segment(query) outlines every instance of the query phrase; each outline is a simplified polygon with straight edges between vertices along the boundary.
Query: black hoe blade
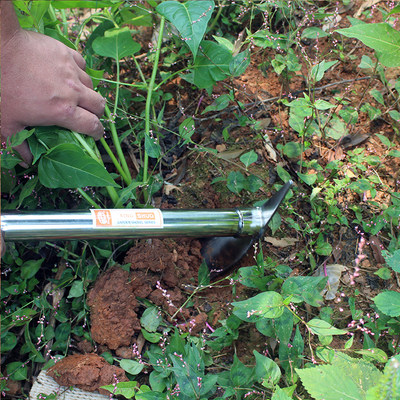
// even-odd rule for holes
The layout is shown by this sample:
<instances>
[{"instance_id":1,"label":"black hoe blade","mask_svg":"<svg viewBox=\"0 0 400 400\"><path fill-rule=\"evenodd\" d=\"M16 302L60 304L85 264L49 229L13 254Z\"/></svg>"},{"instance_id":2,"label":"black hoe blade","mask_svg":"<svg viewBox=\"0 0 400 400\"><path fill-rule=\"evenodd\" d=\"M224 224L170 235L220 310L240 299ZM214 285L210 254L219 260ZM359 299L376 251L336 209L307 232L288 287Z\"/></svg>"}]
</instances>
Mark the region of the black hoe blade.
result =
<instances>
[{"instance_id":1,"label":"black hoe blade","mask_svg":"<svg viewBox=\"0 0 400 400\"><path fill-rule=\"evenodd\" d=\"M228 270L242 259L253 245L256 242L264 235L269 222L277 210L292 185L292 181L289 181L272 197L263 204L262 209L265 225L257 232L252 236L246 236L216 237L209 239L204 239L201 253L210 271L212 278Z\"/></svg>"}]
</instances>

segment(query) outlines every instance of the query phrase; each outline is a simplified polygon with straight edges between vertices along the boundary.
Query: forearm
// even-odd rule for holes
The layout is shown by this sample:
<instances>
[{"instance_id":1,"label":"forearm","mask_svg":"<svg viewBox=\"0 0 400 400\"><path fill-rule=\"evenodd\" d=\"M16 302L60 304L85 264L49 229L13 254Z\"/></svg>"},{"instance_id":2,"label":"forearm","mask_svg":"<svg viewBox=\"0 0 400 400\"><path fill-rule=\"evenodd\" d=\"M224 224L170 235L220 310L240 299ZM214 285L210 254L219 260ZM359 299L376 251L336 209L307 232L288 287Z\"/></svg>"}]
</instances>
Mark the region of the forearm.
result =
<instances>
[{"instance_id":1,"label":"forearm","mask_svg":"<svg viewBox=\"0 0 400 400\"><path fill-rule=\"evenodd\" d=\"M0 10L1 32L1 46L2 48L15 34L17 32L21 29L14 9L13 2L9 0L0 0Z\"/></svg>"}]
</instances>

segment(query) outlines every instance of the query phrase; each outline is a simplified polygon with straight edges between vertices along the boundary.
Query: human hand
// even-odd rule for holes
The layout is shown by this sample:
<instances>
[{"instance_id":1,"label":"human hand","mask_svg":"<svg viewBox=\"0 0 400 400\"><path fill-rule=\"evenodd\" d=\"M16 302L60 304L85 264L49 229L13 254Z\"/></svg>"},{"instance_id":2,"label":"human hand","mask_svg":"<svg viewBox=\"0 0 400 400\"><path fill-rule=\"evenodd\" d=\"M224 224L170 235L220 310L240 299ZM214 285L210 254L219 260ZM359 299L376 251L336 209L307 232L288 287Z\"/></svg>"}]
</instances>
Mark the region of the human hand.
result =
<instances>
[{"instance_id":1,"label":"human hand","mask_svg":"<svg viewBox=\"0 0 400 400\"><path fill-rule=\"evenodd\" d=\"M43 126L56 125L92 136L98 140L103 134L104 130L99 118L104 112L105 100L101 95L94 91L91 79L85 72L85 61L81 55L53 38L35 32L18 29L2 47L1 64L1 78L2 92L1 111L2 119L1 134L3 138L9 137L28 126ZM31 163L32 157L28 146L26 142L15 148L26 162Z\"/></svg>"}]
</instances>

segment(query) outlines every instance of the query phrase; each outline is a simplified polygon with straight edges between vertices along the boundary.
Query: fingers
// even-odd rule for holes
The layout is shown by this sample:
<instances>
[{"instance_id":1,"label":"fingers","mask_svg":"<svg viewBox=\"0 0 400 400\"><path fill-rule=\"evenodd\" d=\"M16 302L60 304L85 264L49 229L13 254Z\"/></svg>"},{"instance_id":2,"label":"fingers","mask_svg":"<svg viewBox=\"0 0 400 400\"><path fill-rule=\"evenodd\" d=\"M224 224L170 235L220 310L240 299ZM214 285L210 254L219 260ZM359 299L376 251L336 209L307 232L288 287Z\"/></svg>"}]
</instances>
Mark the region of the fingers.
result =
<instances>
[{"instance_id":1,"label":"fingers","mask_svg":"<svg viewBox=\"0 0 400 400\"><path fill-rule=\"evenodd\" d=\"M85 87L82 91L80 98L78 102L78 107L81 107L94 114L99 117L103 115L105 107L105 100L100 94L96 92L91 89Z\"/></svg>"},{"instance_id":2,"label":"fingers","mask_svg":"<svg viewBox=\"0 0 400 400\"><path fill-rule=\"evenodd\" d=\"M91 78L88 74L83 71L79 69L78 70L78 77L81 83L88 88L93 90L93 83Z\"/></svg>"},{"instance_id":3,"label":"fingers","mask_svg":"<svg viewBox=\"0 0 400 400\"><path fill-rule=\"evenodd\" d=\"M72 115L61 124L59 125L77 132L81 133L86 134L95 138L96 140L101 138L104 133L104 128L99 119L96 115L89 111L84 108L78 106L73 110Z\"/></svg>"},{"instance_id":4,"label":"fingers","mask_svg":"<svg viewBox=\"0 0 400 400\"><path fill-rule=\"evenodd\" d=\"M75 51L71 49L72 55L74 60L81 70L85 71L86 66L86 62L82 55Z\"/></svg>"}]
</instances>

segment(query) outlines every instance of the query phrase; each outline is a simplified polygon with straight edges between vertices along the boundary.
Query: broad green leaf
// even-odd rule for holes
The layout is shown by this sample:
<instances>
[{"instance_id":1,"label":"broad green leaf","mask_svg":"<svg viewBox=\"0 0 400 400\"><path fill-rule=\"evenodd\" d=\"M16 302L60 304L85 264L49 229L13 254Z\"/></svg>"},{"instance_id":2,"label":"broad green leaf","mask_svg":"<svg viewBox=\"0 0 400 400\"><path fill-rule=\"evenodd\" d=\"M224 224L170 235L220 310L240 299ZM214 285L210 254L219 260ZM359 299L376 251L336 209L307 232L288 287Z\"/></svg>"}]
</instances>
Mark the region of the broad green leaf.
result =
<instances>
[{"instance_id":1,"label":"broad green leaf","mask_svg":"<svg viewBox=\"0 0 400 400\"><path fill-rule=\"evenodd\" d=\"M51 188L76 188L90 186L109 186L118 187L104 167L98 162L87 156L81 148L77 145L69 143L59 145L47 152L41 159L39 163L38 172L40 182L45 186Z\"/></svg>"},{"instance_id":2,"label":"broad green leaf","mask_svg":"<svg viewBox=\"0 0 400 400\"><path fill-rule=\"evenodd\" d=\"M388 24L386 23L370 23L366 24L362 24L353 26L349 28L341 29L337 30L337 32L345 36L359 39L366 45L374 49L380 62L387 67L395 67L400 66L400 33Z\"/></svg>"},{"instance_id":3,"label":"broad green leaf","mask_svg":"<svg viewBox=\"0 0 400 400\"><path fill-rule=\"evenodd\" d=\"M290 174L282 167L278 164L277 165L277 171L278 175L285 184L287 182L292 179L291 178Z\"/></svg>"},{"instance_id":4,"label":"broad green leaf","mask_svg":"<svg viewBox=\"0 0 400 400\"><path fill-rule=\"evenodd\" d=\"M182 3L175 1L163 1L156 7L156 11L167 19L176 27L180 34L182 39L188 46L193 54L194 58L196 58L199 46L206 31L208 22L210 19L215 5L213 0L203 0L201 1L189 1Z\"/></svg>"},{"instance_id":5,"label":"broad green leaf","mask_svg":"<svg viewBox=\"0 0 400 400\"><path fill-rule=\"evenodd\" d=\"M101 386L101 388L107 390L114 395L120 395L128 399L136 397L135 396L136 390L134 389L137 389L137 382L135 381L130 381L128 382L117 382L119 383L103 386ZM123 360L120 362L125 361L131 361L129 360Z\"/></svg>"},{"instance_id":6,"label":"broad green leaf","mask_svg":"<svg viewBox=\"0 0 400 400\"><path fill-rule=\"evenodd\" d=\"M371 89L369 93L377 102L384 106L385 104L383 96L381 92L376 89Z\"/></svg>"},{"instance_id":7,"label":"broad green leaf","mask_svg":"<svg viewBox=\"0 0 400 400\"><path fill-rule=\"evenodd\" d=\"M230 370L230 377L232 382L234 386L243 387L244 385L246 388L253 379L254 370L245 366L239 359L235 353L233 363Z\"/></svg>"},{"instance_id":8,"label":"broad green leaf","mask_svg":"<svg viewBox=\"0 0 400 400\"><path fill-rule=\"evenodd\" d=\"M226 108L229 104L231 100L231 96L227 94L223 94L215 99L215 101L210 105L206 107L202 114L204 114L210 111L220 111Z\"/></svg>"},{"instance_id":9,"label":"broad green leaf","mask_svg":"<svg viewBox=\"0 0 400 400\"><path fill-rule=\"evenodd\" d=\"M7 138L7 145L11 146L12 147L20 145L23 141L27 139L34 134L35 130L36 129L27 130L26 129L19 131L19 132L12 136Z\"/></svg>"},{"instance_id":10,"label":"broad green leaf","mask_svg":"<svg viewBox=\"0 0 400 400\"><path fill-rule=\"evenodd\" d=\"M298 172L297 173L297 174L301 180L307 184L308 185L312 185L316 182L317 176L317 174L305 174Z\"/></svg>"},{"instance_id":11,"label":"broad green leaf","mask_svg":"<svg viewBox=\"0 0 400 400\"><path fill-rule=\"evenodd\" d=\"M365 399L366 391L375 385L382 375L380 371L372 364L358 359L353 359L340 353L334 358L331 364L302 369L296 369L297 374L299 375L303 385L311 396L317 400L361 400Z\"/></svg>"},{"instance_id":12,"label":"broad green leaf","mask_svg":"<svg viewBox=\"0 0 400 400\"><path fill-rule=\"evenodd\" d=\"M309 28L305 28L301 36L302 38L315 39L324 37L329 36L329 33L328 33L317 27L307 27Z\"/></svg>"},{"instance_id":13,"label":"broad green leaf","mask_svg":"<svg viewBox=\"0 0 400 400\"><path fill-rule=\"evenodd\" d=\"M324 100L320 99L319 99L315 101L314 105L316 109L321 110L325 110L330 109L336 107L335 105L328 102Z\"/></svg>"},{"instance_id":14,"label":"broad green leaf","mask_svg":"<svg viewBox=\"0 0 400 400\"><path fill-rule=\"evenodd\" d=\"M126 57L131 56L140 50L141 47L139 43L135 42L132 38L130 31L128 27L118 28L107 30L103 37L97 37L93 42L92 46L95 52L101 56L113 58L118 61Z\"/></svg>"},{"instance_id":15,"label":"broad green leaf","mask_svg":"<svg viewBox=\"0 0 400 400\"><path fill-rule=\"evenodd\" d=\"M326 321L315 318L310 321L306 324L312 333L322 336L341 335L345 334L348 332L347 331L340 329L338 329L334 327L327 322Z\"/></svg>"},{"instance_id":16,"label":"broad green leaf","mask_svg":"<svg viewBox=\"0 0 400 400\"><path fill-rule=\"evenodd\" d=\"M323 298L321 292L325 287L328 278L323 276L319 277L307 276L294 276L286 279L282 286L282 294L289 295L293 295L292 301L295 303L305 302L315 307L320 307L320 303L323 302Z\"/></svg>"},{"instance_id":17,"label":"broad green leaf","mask_svg":"<svg viewBox=\"0 0 400 400\"><path fill-rule=\"evenodd\" d=\"M149 138L151 137L147 135L145 135L145 150L149 157L154 158L159 158L161 154L161 150L160 146L157 141L153 138Z\"/></svg>"},{"instance_id":18,"label":"broad green leaf","mask_svg":"<svg viewBox=\"0 0 400 400\"><path fill-rule=\"evenodd\" d=\"M383 268L379 268L374 274L380 277L381 279L386 280L390 279L391 277L391 273L390 269L386 267L381 267Z\"/></svg>"},{"instance_id":19,"label":"broad green leaf","mask_svg":"<svg viewBox=\"0 0 400 400\"><path fill-rule=\"evenodd\" d=\"M244 321L251 322L255 322L263 318L277 318L282 315L284 308L282 296L278 293L270 291L271 292L264 292L243 301L235 302L231 303L234 307L233 314Z\"/></svg>"},{"instance_id":20,"label":"broad green leaf","mask_svg":"<svg viewBox=\"0 0 400 400\"><path fill-rule=\"evenodd\" d=\"M192 117L188 117L180 124L179 129L179 133L182 139L184 140L183 144L187 144L190 143L192 135L194 134L195 130L195 123Z\"/></svg>"},{"instance_id":21,"label":"broad green leaf","mask_svg":"<svg viewBox=\"0 0 400 400\"><path fill-rule=\"evenodd\" d=\"M200 266L199 268L198 275L198 285L201 286L205 286L209 285L210 281L210 272L208 267L205 261L203 261Z\"/></svg>"},{"instance_id":22,"label":"broad green leaf","mask_svg":"<svg viewBox=\"0 0 400 400\"><path fill-rule=\"evenodd\" d=\"M141 331L145 340L149 341L151 343L157 343L161 340L162 336L162 334L158 333L153 333L145 331L147 330L141 329Z\"/></svg>"},{"instance_id":23,"label":"broad green leaf","mask_svg":"<svg viewBox=\"0 0 400 400\"><path fill-rule=\"evenodd\" d=\"M18 207L16 208L19 208L24 200L30 196L35 188L38 182L38 176L34 176L31 180L30 178L23 187L20 194L19 199Z\"/></svg>"},{"instance_id":24,"label":"broad green leaf","mask_svg":"<svg viewBox=\"0 0 400 400\"><path fill-rule=\"evenodd\" d=\"M116 4L112 1L90 0L58 0L53 2L52 1L52 6L56 9L79 8L90 8L95 9L107 7L110 7Z\"/></svg>"},{"instance_id":25,"label":"broad green leaf","mask_svg":"<svg viewBox=\"0 0 400 400\"><path fill-rule=\"evenodd\" d=\"M394 270L396 272L400 272L400 249L395 250L392 254L386 251L384 251L382 252L386 262L388 266Z\"/></svg>"},{"instance_id":26,"label":"broad green leaf","mask_svg":"<svg viewBox=\"0 0 400 400\"><path fill-rule=\"evenodd\" d=\"M364 69L374 69L375 64L369 56L363 55L362 56L361 61L358 67Z\"/></svg>"},{"instance_id":27,"label":"broad green leaf","mask_svg":"<svg viewBox=\"0 0 400 400\"><path fill-rule=\"evenodd\" d=\"M259 178L256 176L252 174L246 178L245 185L245 189L253 193L257 192L263 185L263 181Z\"/></svg>"},{"instance_id":28,"label":"broad green leaf","mask_svg":"<svg viewBox=\"0 0 400 400\"><path fill-rule=\"evenodd\" d=\"M240 156L240 161L244 164L246 168L257 161L258 157L257 153L253 150L250 151Z\"/></svg>"},{"instance_id":29,"label":"broad green leaf","mask_svg":"<svg viewBox=\"0 0 400 400\"><path fill-rule=\"evenodd\" d=\"M136 375L140 373L143 370L144 366L145 365L134 360L124 359L123 358L120 362L120 367L130 374L132 375Z\"/></svg>"},{"instance_id":30,"label":"broad green leaf","mask_svg":"<svg viewBox=\"0 0 400 400\"><path fill-rule=\"evenodd\" d=\"M246 50L242 52L233 57L233 58L230 63L229 68L230 74L235 77L242 75L246 70L250 63L250 50Z\"/></svg>"},{"instance_id":31,"label":"broad green leaf","mask_svg":"<svg viewBox=\"0 0 400 400\"><path fill-rule=\"evenodd\" d=\"M218 81L222 80L230 76L230 71L229 67L232 59L232 53L223 46L217 43L209 41L202 41L201 43L200 50L196 57L191 73L181 76L186 80L192 83L201 89L209 89Z\"/></svg>"},{"instance_id":32,"label":"broad green leaf","mask_svg":"<svg viewBox=\"0 0 400 400\"><path fill-rule=\"evenodd\" d=\"M337 63L338 61L328 61L323 60L323 61L314 66L311 70L310 75L312 79L316 82L320 81L323 77L325 72L331 67Z\"/></svg>"},{"instance_id":33,"label":"broad green leaf","mask_svg":"<svg viewBox=\"0 0 400 400\"><path fill-rule=\"evenodd\" d=\"M241 172L237 171L233 171L229 173L227 180L227 185L228 189L232 191L233 193L238 194L243 190L246 184L246 179Z\"/></svg>"},{"instance_id":34,"label":"broad green leaf","mask_svg":"<svg viewBox=\"0 0 400 400\"><path fill-rule=\"evenodd\" d=\"M262 382L263 386L268 388L273 389L279 381L281 377L281 372L278 365L271 359L259 353L255 350L252 351L256 359L256 363L255 372L257 379Z\"/></svg>"},{"instance_id":35,"label":"broad green leaf","mask_svg":"<svg viewBox=\"0 0 400 400\"><path fill-rule=\"evenodd\" d=\"M16 345L18 340L15 334L9 331L6 331L1 334L1 348L3 355L7 352L12 350Z\"/></svg>"},{"instance_id":36,"label":"broad green leaf","mask_svg":"<svg viewBox=\"0 0 400 400\"><path fill-rule=\"evenodd\" d=\"M81 296L84 294L83 281L81 280L75 280L73 283L69 292L68 298L76 298Z\"/></svg>"},{"instance_id":37,"label":"broad green leaf","mask_svg":"<svg viewBox=\"0 0 400 400\"><path fill-rule=\"evenodd\" d=\"M27 379L27 375L28 369L26 365L20 361L15 361L17 362L12 362L8 364L6 369L8 378L12 380L19 381L26 381Z\"/></svg>"},{"instance_id":38,"label":"broad green leaf","mask_svg":"<svg viewBox=\"0 0 400 400\"><path fill-rule=\"evenodd\" d=\"M392 317L396 317L400 315L400 293L395 291L386 291L378 294L373 300L378 309L385 314Z\"/></svg>"},{"instance_id":39,"label":"broad green leaf","mask_svg":"<svg viewBox=\"0 0 400 400\"><path fill-rule=\"evenodd\" d=\"M333 249L332 248L331 244L327 242L322 234L318 234L320 235L318 236L315 248L315 252L319 255L329 256L332 252Z\"/></svg>"},{"instance_id":40,"label":"broad green leaf","mask_svg":"<svg viewBox=\"0 0 400 400\"><path fill-rule=\"evenodd\" d=\"M29 279L35 276L38 271L43 263L44 259L40 259L38 260L29 260L23 263L21 267L21 278L24 279Z\"/></svg>"},{"instance_id":41,"label":"broad green leaf","mask_svg":"<svg viewBox=\"0 0 400 400\"><path fill-rule=\"evenodd\" d=\"M400 123L400 113L396 110L391 110L390 109L389 114L393 120L394 119L396 122Z\"/></svg>"},{"instance_id":42,"label":"broad green leaf","mask_svg":"<svg viewBox=\"0 0 400 400\"><path fill-rule=\"evenodd\" d=\"M378 348L370 348L368 349L364 349L355 351L355 353L362 355L365 360L370 361L376 361L380 363L385 363L388 361L388 357L386 353L382 350Z\"/></svg>"},{"instance_id":43,"label":"broad green leaf","mask_svg":"<svg viewBox=\"0 0 400 400\"><path fill-rule=\"evenodd\" d=\"M290 158L296 158L300 156L302 152L302 147L300 143L296 142L289 142L284 145L282 150L285 155Z\"/></svg>"},{"instance_id":44,"label":"broad green leaf","mask_svg":"<svg viewBox=\"0 0 400 400\"><path fill-rule=\"evenodd\" d=\"M152 307L147 308L143 313L142 317L140 319L140 323L141 325L146 331L151 332L156 332L157 329L161 322L161 316L157 307L152 306Z\"/></svg>"},{"instance_id":45,"label":"broad green leaf","mask_svg":"<svg viewBox=\"0 0 400 400\"><path fill-rule=\"evenodd\" d=\"M285 391L281 388L278 386L277 386L271 399L272 400L292 400L292 396L287 395Z\"/></svg>"}]
</instances>

